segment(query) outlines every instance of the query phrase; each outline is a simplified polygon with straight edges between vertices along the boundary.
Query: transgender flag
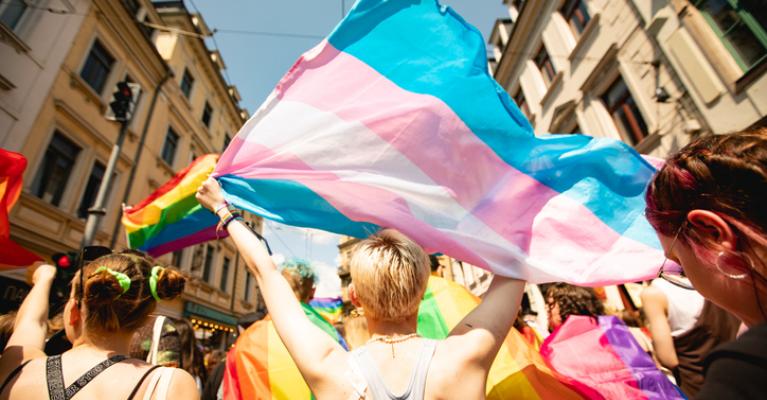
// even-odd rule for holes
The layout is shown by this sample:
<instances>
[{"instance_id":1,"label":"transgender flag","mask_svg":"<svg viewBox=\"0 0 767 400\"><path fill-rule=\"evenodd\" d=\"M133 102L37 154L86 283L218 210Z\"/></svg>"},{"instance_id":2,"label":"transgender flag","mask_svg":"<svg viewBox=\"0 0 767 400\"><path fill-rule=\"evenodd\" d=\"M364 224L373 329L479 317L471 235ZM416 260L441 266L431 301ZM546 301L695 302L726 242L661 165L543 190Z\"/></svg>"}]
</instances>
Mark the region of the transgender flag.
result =
<instances>
[{"instance_id":1,"label":"transgender flag","mask_svg":"<svg viewBox=\"0 0 767 400\"><path fill-rule=\"evenodd\" d=\"M498 273L535 282L556 281L600 285L654 277L663 259L659 243L643 214L645 188L655 169L632 149L619 141L574 135L536 137L528 122L503 89L488 74L484 41L480 33L449 8L430 0L360 0L328 38L298 59L222 155L214 173L223 185L228 200L234 205L279 222L363 237L382 227L395 227L432 252L439 252Z\"/></svg>"}]
</instances>

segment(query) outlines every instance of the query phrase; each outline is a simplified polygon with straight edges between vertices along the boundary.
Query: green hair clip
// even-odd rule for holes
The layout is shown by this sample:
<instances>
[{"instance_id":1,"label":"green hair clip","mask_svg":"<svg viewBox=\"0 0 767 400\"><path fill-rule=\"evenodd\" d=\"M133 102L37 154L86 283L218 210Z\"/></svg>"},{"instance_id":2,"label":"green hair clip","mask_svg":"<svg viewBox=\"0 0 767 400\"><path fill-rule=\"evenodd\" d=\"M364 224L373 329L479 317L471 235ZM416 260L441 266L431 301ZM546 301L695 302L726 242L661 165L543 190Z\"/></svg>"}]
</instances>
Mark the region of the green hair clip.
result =
<instances>
[{"instance_id":1,"label":"green hair clip","mask_svg":"<svg viewBox=\"0 0 767 400\"><path fill-rule=\"evenodd\" d=\"M131 285L131 280L129 276L121 272L115 271L105 266L101 266L95 270L94 274L102 272L107 272L116 278L119 284L122 289L122 293L118 297L118 298L129 290Z\"/></svg>"},{"instance_id":2,"label":"green hair clip","mask_svg":"<svg viewBox=\"0 0 767 400\"><path fill-rule=\"evenodd\" d=\"M158 276L159 274L164 268L160 266L154 266L151 271L151 274L149 280L150 291L152 296L155 300L159 302L160 298L157 293L157 285L159 277Z\"/></svg>"}]
</instances>

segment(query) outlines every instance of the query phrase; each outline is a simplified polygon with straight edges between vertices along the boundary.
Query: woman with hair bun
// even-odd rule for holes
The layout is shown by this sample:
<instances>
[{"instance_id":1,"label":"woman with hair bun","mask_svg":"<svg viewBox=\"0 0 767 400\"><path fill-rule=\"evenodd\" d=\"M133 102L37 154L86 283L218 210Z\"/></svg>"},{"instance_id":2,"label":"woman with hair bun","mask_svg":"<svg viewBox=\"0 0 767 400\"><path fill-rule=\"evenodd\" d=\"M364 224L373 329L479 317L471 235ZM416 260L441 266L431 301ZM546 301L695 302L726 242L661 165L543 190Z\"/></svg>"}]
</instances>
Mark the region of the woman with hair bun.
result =
<instances>
[{"instance_id":1,"label":"woman with hair bun","mask_svg":"<svg viewBox=\"0 0 767 400\"><path fill-rule=\"evenodd\" d=\"M45 320L18 325L0 359L0 399L54 399L121 398L165 399L169 392L176 398L192 399L200 397L193 379L185 370L170 368L159 368L140 360L127 358L131 337L156 307L157 301L175 298L184 290L185 278L178 271L155 265L151 259L134 250L103 256L86 265L76 274L71 283L70 297L65 306L63 317L66 334L73 347L59 356L46 357L39 330L45 329ZM35 321L47 313L47 291L33 288L19 311L19 319ZM48 280L41 280L49 290L55 269Z\"/></svg>"},{"instance_id":2,"label":"woman with hair bun","mask_svg":"<svg viewBox=\"0 0 767 400\"><path fill-rule=\"evenodd\" d=\"M658 275L682 287L694 288L706 298L738 317L749 329L736 340L720 346L708 354L704 362L705 380L697 398L706 399L765 398L767 388L767 127L733 134L707 136L694 141L670 158L648 187L646 216L656 231L668 258L682 266L684 278L668 263L661 267Z\"/></svg>"}]
</instances>

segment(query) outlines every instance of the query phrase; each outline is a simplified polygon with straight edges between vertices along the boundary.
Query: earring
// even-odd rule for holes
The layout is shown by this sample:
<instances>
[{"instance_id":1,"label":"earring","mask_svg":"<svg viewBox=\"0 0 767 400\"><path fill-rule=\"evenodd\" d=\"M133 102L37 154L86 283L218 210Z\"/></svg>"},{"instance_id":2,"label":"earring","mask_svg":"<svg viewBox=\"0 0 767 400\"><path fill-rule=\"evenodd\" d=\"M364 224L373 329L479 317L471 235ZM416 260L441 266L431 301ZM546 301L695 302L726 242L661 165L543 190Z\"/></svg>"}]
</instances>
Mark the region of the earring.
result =
<instances>
[{"instance_id":1,"label":"earring","mask_svg":"<svg viewBox=\"0 0 767 400\"><path fill-rule=\"evenodd\" d=\"M724 251L720 251L717 255L715 262L715 266L720 272L729 278L738 280L746 278L749 274L746 272L741 272L744 268L739 266L737 267L729 267L723 266L722 258L730 257L734 257L729 255ZM742 253L738 255L739 259L747 265L744 266L746 271L749 271L753 269L753 262L748 254ZM735 269L735 270L740 271L736 273L728 272L725 268Z\"/></svg>"}]
</instances>

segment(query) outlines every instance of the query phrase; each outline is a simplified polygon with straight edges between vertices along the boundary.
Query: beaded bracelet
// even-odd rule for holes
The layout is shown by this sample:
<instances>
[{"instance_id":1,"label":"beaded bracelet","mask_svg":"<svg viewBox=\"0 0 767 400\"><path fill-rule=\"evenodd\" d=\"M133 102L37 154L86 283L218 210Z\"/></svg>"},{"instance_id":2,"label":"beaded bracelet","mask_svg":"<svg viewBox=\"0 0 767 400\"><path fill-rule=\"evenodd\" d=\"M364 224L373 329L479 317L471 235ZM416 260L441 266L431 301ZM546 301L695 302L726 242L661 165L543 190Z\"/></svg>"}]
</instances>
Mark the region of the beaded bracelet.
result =
<instances>
[{"instance_id":1,"label":"beaded bracelet","mask_svg":"<svg viewBox=\"0 0 767 400\"><path fill-rule=\"evenodd\" d=\"M230 213L230 214L227 219L223 220L222 223L222 229L226 229L229 224L234 220L238 220L242 221L243 217L238 213Z\"/></svg>"}]
</instances>

